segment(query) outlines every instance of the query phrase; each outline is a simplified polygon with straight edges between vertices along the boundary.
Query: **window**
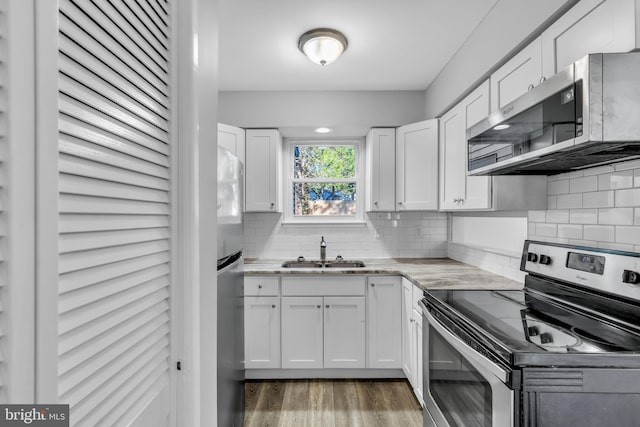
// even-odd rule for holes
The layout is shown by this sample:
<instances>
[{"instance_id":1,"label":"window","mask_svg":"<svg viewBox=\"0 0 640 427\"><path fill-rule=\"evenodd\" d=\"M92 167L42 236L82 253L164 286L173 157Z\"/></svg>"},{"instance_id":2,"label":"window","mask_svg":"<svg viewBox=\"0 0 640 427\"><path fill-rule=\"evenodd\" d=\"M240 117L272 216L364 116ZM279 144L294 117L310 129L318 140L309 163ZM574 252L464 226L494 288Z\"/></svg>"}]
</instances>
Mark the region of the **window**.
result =
<instances>
[{"instance_id":1,"label":"window","mask_svg":"<svg viewBox=\"0 0 640 427\"><path fill-rule=\"evenodd\" d=\"M337 141L297 141L288 141L285 145L285 184L286 194L285 221L294 223L323 222L364 222L362 196L364 192L362 186L363 160L362 162L363 140Z\"/></svg>"}]
</instances>

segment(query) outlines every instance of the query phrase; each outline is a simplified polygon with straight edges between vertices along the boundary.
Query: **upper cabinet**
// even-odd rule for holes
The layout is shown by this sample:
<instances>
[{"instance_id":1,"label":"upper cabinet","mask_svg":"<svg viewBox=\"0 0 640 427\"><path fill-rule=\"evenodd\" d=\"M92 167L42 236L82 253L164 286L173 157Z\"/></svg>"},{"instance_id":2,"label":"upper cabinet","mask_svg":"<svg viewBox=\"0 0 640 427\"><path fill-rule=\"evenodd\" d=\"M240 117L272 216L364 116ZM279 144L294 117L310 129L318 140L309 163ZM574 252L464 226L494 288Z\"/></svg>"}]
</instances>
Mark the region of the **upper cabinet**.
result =
<instances>
[{"instance_id":1,"label":"upper cabinet","mask_svg":"<svg viewBox=\"0 0 640 427\"><path fill-rule=\"evenodd\" d=\"M440 210L476 209L491 209L491 177L485 176L467 176L467 150L466 129L481 120L487 117L489 113L489 81L487 80L457 105L441 117L440 122Z\"/></svg>"},{"instance_id":2,"label":"upper cabinet","mask_svg":"<svg viewBox=\"0 0 640 427\"><path fill-rule=\"evenodd\" d=\"M245 161L245 130L241 128L220 123L218 123L218 144L231 152L244 163Z\"/></svg>"},{"instance_id":3,"label":"upper cabinet","mask_svg":"<svg viewBox=\"0 0 640 427\"><path fill-rule=\"evenodd\" d=\"M635 4L636 0L581 0L548 28L535 40L527 46L491 75L491 112L501 108L556 73L589 53L628 52L640 45L636 32L638 20Z\"/></svg>"},{"instance_id":4,"label":"upper cabinet","mask_svg":"<svg viewBox=\"0 0 640 427\"><path fill-rule=\"evenodd\" d=\"M246 129L245 179L245 212L281 212L281 202L282 180L281 176L282 148L282 138L278 129Z\"/></svg>"},{"instance_id":5,"label":"upper cabinet","mask_svg":"<svg viewBox=\"0 0 640 427\"><path fill-rule=\"evenodd\" d=\"M438 119L432 119L399 127L396 131L396 210L400 211L421 210L435 210L438 206Z\"/></svg>"},{"instance_id":6,"label":"upper cabinet","mask_svg":"<svg viewBox=\"0 0 640 427\"><path fill-rule=\"evenodd\" d=\"M542 44L542 53L543 75L551 76L582 57L590 53L629 52L639 46L636 31L638 17L635 4L637 0L582 0L549 27L541 36Z\"/></svg>"},{"instance_id":7,"label":"upper cabinet","mask_svg":"<svg viewBox=\"0 0 640 427\"><path fill-rule=\"evenodd\" d=\"M367 193L366 202L366 211L394 211L396 202L395 197L395 184L396 174L395 170L396 144L396 133L395 128L372 128L368 133L366 139L366 189Z\"/></svg>"},{"instance_id":8,"label":"upper cabinet","mask_svg":"<svg viewBox=\"0 0 640 427\"><path fill-rule=\"evenodd\" d=\"M541 39L538 38L513 57L499 69L491 75L490 81L491 87L491 112L501 108L529 90L544 80L542 72L542 54Z\"/></svg>"}]
</instances>

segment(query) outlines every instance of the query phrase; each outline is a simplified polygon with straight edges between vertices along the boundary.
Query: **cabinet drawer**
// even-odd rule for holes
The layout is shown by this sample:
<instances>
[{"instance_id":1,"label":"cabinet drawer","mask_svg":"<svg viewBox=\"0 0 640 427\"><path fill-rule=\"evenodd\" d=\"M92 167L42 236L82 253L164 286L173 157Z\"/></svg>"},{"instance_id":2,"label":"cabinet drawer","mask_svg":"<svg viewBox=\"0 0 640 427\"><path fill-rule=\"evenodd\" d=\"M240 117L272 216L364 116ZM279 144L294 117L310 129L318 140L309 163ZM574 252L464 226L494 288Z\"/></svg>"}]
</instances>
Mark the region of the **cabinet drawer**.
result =
<instances>
[{"instance_id":1,"label":"cabinet drawer","mask_svg":"<svg viewBox=\"0 0 640 427\"><path fill-rule=\"evenodd\" d=\"M344 295L353 296L363 296L365 293L365 276L348 276L344 275L338 276L294 276L282 277L282 296L340 296Z\"/></svg>"},{"instance_id":2,"label":"cabinet drawer","mask_svg":"<svg viewBox=\"0 0 640 427\"><path fill-rule=\"evenodd\" d=\"M244 296L279 296L279 276L245 276L244 281Z\"/></svg>"}]
</instances>

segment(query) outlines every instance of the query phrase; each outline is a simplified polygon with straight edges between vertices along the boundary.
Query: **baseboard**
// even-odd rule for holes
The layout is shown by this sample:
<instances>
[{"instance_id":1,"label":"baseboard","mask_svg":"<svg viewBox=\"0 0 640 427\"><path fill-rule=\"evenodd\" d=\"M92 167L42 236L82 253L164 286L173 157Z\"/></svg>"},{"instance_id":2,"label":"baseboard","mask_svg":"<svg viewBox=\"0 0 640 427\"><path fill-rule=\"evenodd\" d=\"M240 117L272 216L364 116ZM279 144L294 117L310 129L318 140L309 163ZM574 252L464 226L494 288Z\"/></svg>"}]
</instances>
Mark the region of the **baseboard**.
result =
<instances>
[{"instance_id":1,"label":"baseboard","mask_svg":"<svg viewBox=\"0 0 640 427\"><path fill-rule=\"evenodd\" d=\"M377 378L381 379L398 378L407 378L402 369L247 369L245 372L245 379L368 379Z\"/></svg>"}]
</instances>

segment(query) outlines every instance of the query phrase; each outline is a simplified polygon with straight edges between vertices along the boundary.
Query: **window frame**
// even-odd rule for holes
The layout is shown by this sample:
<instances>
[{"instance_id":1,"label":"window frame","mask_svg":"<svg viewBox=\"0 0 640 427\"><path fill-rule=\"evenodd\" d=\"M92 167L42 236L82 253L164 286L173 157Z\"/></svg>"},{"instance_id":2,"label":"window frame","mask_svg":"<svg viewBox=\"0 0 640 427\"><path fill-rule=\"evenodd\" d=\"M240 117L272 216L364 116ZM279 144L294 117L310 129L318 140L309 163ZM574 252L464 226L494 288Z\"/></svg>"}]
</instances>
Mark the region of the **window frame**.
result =
<instances>
[{"instance_id":1,"label":"window frame","mask_svg":"<svg viewBox=\"0 0 640 427\"><path fill-rule=\"evenodd\" d=\"M283 156L284 163L283 168L283 187L284 195L283 224L364 224L365 200L365 152L364 138L338 138L334 139L328 138L319 139L307 138L286 138L283 147L284 151ZM353 178L326 178L308 179L307 182L354 182L356 189L356 213L352 215L333 215L295 216L291 208L294 202L293 185L300 180L294 178L294 164L293 153L294 147L303 145L312 146L354 146L355 152L355 173Z\"/></svg>"}]
</instances>

